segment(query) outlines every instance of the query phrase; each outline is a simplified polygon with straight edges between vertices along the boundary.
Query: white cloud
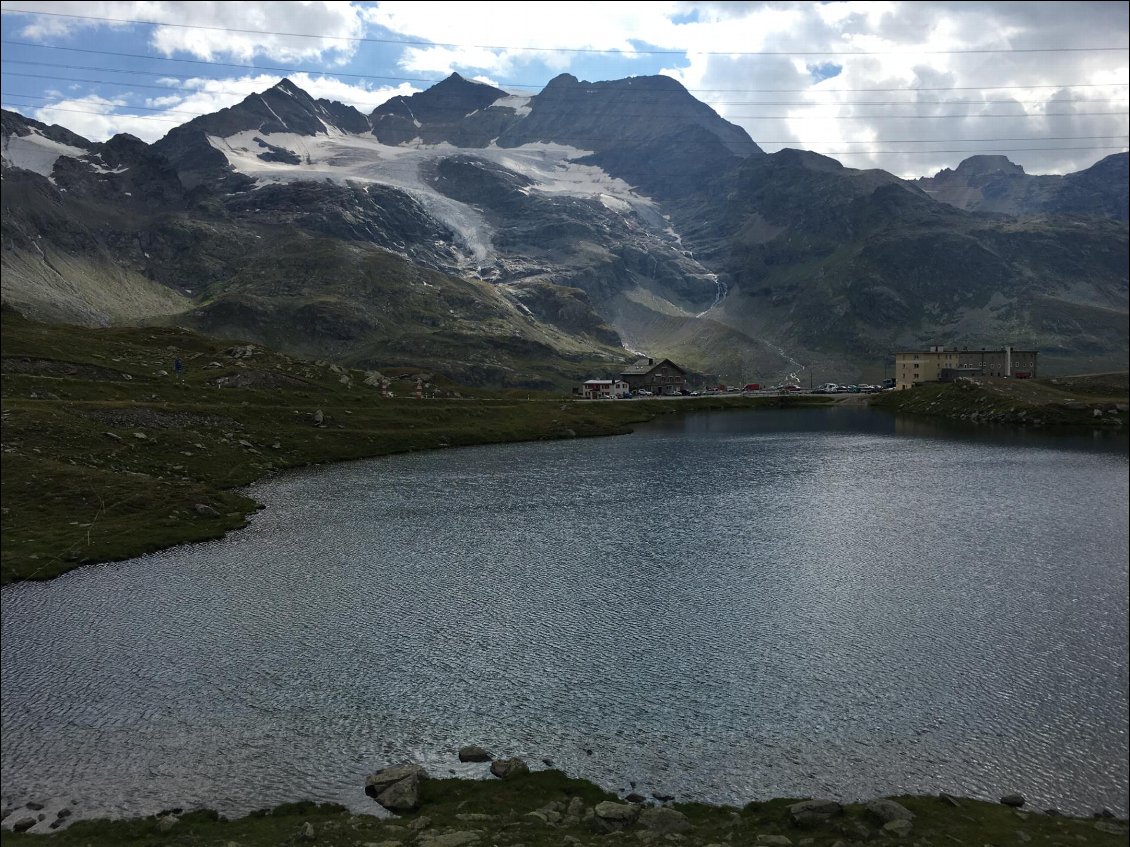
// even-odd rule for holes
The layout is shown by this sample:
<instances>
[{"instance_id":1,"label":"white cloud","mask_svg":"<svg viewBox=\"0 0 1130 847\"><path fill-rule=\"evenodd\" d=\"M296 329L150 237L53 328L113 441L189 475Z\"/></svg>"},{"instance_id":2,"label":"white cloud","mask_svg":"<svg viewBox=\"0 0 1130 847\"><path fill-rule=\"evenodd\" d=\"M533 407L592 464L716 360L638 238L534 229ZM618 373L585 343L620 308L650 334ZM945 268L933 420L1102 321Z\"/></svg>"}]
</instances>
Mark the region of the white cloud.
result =
<instances>
[{"instance_id":1,"label":"white cloud","mask_svg":"<svg viewBox=\"0 0 1130 847\"><path fill-rule=\"evenodd\" d=\"M977 152L1003 152L1033 174L1076 170L1126 146L1129 67L1126 52L938 52L975 49L1127 46L1126 4L1110 2L860 2L545 2L529 6L488 2L294 2L28 2L19 6L97 16L157 20L237 29L388 38L428 43L401 47L368 45L364 55L387 56L414 75L438 76L457 71L468 77L496 80L499 87L542 82L565 69L594 80L664 69L771 152L789 145L832 155L852 167L881 167L904 176L930 173ZM355 42L164 27L143 31L153 50L205 58L343 61L354 54ZM153 102L161 108L209 110L231 102L268 77L250 76L218 83L240 89L235 95L200 84L200 93ZM387 91L319 78L305 81L313 94L371 105ZM40 17L29 25L31 34L64 33L106 24ZM1022 100L1025 114L1070 113L1045 117L989 117L1010 107L990 100ZM1111 136L1105 139L1043 142L1043 147L1092 147L1088 150L1018 151L1040 145L1040 137ZM808 69L818 65L841 65L839 75L821 80ZM1109 86L1063 90L1033 86L1101 84ZM600 64L609 56L583 51L617 51L615 67ZM396 74L367 60L362 72ZM670 56L629 52L640 50L672 51ZM933 114L964 114L959 118L924 117ZM1054 104L1051 99L1091 101Z\"/></svg>"},{"instance_id":2,"label":"white cloud","mask_svg":"<svg viewBox=\"0 0 1130 847\"><path fill-rule=\"evenodd\" d=\"M108 27L118 29L131 26L97 19L158 22L181 25L145 27L151 48L165 55L190 55L207 61L225 57L246 62L259 56L286 62L317 60L345 62L356 52L357 41L364 31L363 7L341 0L305 0L301 2L218 2L214 0L187 2L116 2L112 0L37 2L20 2L19 9L79 17L34 17L20 31L22 37L38 40L68 36L86 30ZM318 34L318 38L277 35L272 33Z\"/></svg>"}]
</instances>

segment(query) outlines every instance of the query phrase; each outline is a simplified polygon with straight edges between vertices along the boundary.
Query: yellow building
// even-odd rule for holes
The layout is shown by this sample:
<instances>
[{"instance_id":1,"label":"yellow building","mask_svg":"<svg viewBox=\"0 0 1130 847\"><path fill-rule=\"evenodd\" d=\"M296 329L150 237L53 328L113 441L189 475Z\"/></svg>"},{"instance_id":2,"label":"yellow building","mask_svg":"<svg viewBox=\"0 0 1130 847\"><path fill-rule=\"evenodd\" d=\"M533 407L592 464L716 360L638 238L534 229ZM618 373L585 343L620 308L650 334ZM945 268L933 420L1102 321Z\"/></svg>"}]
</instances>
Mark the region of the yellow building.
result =
<instances>
[{"instance_id":1,"label":"yellow building","mask_svg":"<svg viewBox=\"0 0 1130 847\"><path fill-rule=\"evenodd\" d=\"M926 351L904 351L895 353L895 377L897 389L904 390L923 382L949 381L958 376L990 376L1018 378L1034 378L1036 374L1038 350L1017 350L1011 347L1005 347L992 350L935 346Z\"/></svg>"}]
</instances>

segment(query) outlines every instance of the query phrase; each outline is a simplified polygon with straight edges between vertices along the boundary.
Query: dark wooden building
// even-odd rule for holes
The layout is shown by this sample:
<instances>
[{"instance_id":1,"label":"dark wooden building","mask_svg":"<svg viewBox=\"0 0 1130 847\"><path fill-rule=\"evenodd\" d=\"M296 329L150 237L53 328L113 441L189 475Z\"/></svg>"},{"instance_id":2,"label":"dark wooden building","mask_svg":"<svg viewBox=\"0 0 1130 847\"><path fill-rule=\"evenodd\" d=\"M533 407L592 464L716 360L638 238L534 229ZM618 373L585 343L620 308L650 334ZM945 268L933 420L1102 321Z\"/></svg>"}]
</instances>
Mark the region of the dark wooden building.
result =
<instances>
[{"instance_id":1,"label":"dark wooden building","mask_svg":"<svg viewBox=\"0 0 1130 847\"><path fill-rule=\"evenodd\" d=\"M656 360L652 358L642 358L621 372L621 377L630 387L633 393L643 389L658 395L676 395L682 393L686 385L687 371L667 359Z\"/></svg>"}]
</instances>

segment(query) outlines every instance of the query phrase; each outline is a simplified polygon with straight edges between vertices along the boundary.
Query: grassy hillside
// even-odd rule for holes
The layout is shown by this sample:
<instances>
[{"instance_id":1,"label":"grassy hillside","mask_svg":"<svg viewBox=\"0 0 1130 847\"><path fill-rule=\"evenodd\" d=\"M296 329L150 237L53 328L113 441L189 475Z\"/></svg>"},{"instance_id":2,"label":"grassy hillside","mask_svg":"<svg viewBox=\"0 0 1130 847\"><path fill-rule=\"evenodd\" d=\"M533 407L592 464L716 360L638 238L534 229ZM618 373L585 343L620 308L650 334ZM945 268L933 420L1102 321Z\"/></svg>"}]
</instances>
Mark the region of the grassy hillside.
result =
<instances>
[{"instance_id":1,"label":"grassy hillside","mask_svg":"<svg viewBox=\"0 0 1130 847\"><path fill-rule=\"evenodd\" d=\"M982 377L950 383L925 383L906 391L894 392L875 397L873 405L900 413L943 418L974 423L998 423L1041 428L1074 427L1121 429L1126 426L1130 389L1127 372L1029 380Z\"/></svg>"},{"instance_id":2,"label":"grassy hillside","mask_svg":"<svg viewBox=\"0 0 1130 847\"><path fill-rule=\"evenodd\" d=\"M392 395L383 397L381 375L287 357L255 346L235 345L176 328L90 328L30 323L5 308L0 340L3 495L0 564L1 580L46 579L85 563L132 557L176 544L217 537L242 525L257 504L233 490L284 468L412 451L488 443L615 434L660 414L757 403L739 398L707 398L695 403L644 402L570 403L561 395L514 392L493 395L426 382L427 399L415 400L416 370L402 369L382 375ZM172 363L183 361L183 379L177 380Z\"/></svg>"}]
</instances>

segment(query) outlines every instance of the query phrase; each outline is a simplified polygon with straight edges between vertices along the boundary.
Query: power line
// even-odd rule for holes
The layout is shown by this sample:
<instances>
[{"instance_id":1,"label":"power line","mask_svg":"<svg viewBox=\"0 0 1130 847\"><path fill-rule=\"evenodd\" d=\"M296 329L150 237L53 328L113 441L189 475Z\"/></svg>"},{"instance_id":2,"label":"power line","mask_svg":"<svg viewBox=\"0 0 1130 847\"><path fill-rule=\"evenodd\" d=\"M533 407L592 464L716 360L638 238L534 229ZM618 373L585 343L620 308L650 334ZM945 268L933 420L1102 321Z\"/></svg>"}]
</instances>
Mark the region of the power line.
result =
<instances>
[{"instance_id":1,"label":"power line","mask_svg":"<svg viewBox=\"0 0 1130 847\"><path fill-rule=\"evenodd\" d=\"M687 49L663 50L607 48L564 48L446 43L421 40L391 39L351 36L337 36L178 23L47 12L4 7L0 11L5 13L115 23L248 34L342 41L352 43L373 43L420 47L435 47L558 53L642 55L707 55L730 56L824 56L917 55L993 54L1004 53L1071 53L1125 51L1130 48L1123 46L1040 48L979 48L947 50L823 51L710 51Z\"/></svg>"},{"instance_id":2,"label":"power line","mask_svg":"<svg viewBox=\"0 0 1130 847\"><path fill-rule=\"evenodd\" d=\"M815 102L774 101L715 101L708 105L715 106L805 107L882 106L979 105L1071 103L1104 103L1126 101L1126 96L1111 98L1098 98L1082 97L1024 100L1017 99L972 101L965 99L914 101L839 101L823 103ZM137 88L155 88L173 91L202 92L205 88L168 85L156 85L125 81L101 79L91 79L46 75L26 74L14 71L4 71L6 75L72 82L81 82L97 85L112 85ZM119 74L158 76L167 76L168 73L92 66L84 66L32 61L4 59L0 64L97 71ZM243 90L223 89L211 89L206 92L214 94L231 93L243 93ZM638 98L641 102L655 102L655 97L646 96Z\"/></svg>"},{"instance_id":3,"label":"power line","mask_svg":"<svg viewBox=\"0 0 1130 847\"><path fill-rule=\"evenodd\" d=\"M230 68L288 74L302 74L341 77L354 79L433 84L443 81L443 78L430 78L382 76L345 73L321 69L266 66L221 62L209 60L175 58L142 54L100 50L8 40L0 40L0 44L110 56ZM812 89L808 88L783 89L684 89L694 93L821 93L972 91L1089 88L1129 88L1129 83L1058 83L1053 84L992 86L994 85L926 87ZM543 89L544 85L503 81L498 84L512 88ZM163 71L144 71L130 69L115 72L162 76L167 74Z\"/></svg>"},{"instance_id":4,"label":"power line","mask_svg":"<svg viewBox=\"0 0 1130 847\"><path fill-rule=\"evenodd\" d=\"M762 145L789 145L793 144L820 145L831 143L842 144L877 144L982 143L1064 141L1091 141L1130 138L1126 133L1121 135L1017 137L903 139L853 141L845 139L837 139L832 142L825 140L799 140L795 139L750 141L731 141L727 144L743 143ZM149 118L149 116L110 113L66 108L47 103L36 109L97 115L107 117ZM200 117L213 113L170 110L157 107L127 106L108 104L120 108ZM54 98L38 95L9 93L4 97L37 100L50 100ZM585 137L582 141L612 141L612 136L601 138ZM1089 148L1033 148L1038 149L1093 149ZM682 144L677 146L685 148L693 145ZM937 151L942 152L961 152L957 151ZM33 104L18 104L29 106Z\"/></svg>"},{"instance_id":5,"label":"power line","mask_svg":"<svg viewBox=\"0 0 1130 847\"><path fill-rule=\"evenodd\" d=\"M972 149L891 150L821 150L818 154L829 156L875 156L908 155L961 154L981 155L1001 153L1126 150L1127 144L1109 145L1059 146L996 148L987 151L982 148ZM1070 137L983 139L962 139L894 140L884 143L981 143L1003 141L1027 141L1033 143L1043 141L1111 140L1129 136L1080 136ZM47 105L41 109L54 112L87 114L108 118L125 118L179 124L180 121L152 116L116 114L58 107ZM804 145L818 146L831 142L817 141L784 140L776 141L747 142L751 144L772 145ZM836 140L834 144L874 144L885 142ZM576 141L598 142L614 140L607 138L572 139ZM707 145L673 145L685 149ZM19 97L34 97L31 95L11 95ZM183 112L177 114L200 114Z\"/></svg>"}]
</instances>

